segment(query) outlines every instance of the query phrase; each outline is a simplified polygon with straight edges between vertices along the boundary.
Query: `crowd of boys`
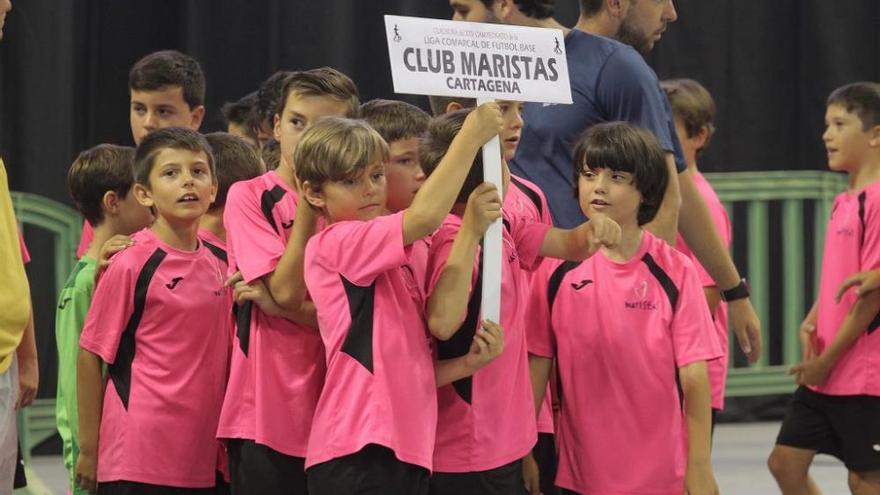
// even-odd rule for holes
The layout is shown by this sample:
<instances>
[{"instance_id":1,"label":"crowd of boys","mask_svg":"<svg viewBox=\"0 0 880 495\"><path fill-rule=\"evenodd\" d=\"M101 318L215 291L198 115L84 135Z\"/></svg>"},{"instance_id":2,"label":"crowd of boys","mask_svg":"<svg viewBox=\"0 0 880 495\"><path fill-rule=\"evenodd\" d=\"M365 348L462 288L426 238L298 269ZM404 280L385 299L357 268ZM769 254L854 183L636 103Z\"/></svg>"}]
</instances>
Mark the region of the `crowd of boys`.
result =
<instances>
[{"instance_id":1,"label":"crowd of boys","mask_svg":"<svg viewBox=\"0 0 880 495\"><path fill-rule=\"evenodd\" d=\"M713 133L714 103L705 88L690 79L659 81L636 51L648 51L676 14L671 2L581 1L581 21L565 33L575 105L550 107L507 101L480 105L469 99L431 98L433 117L411 104L389 100L361 102L356 84L332 68L277 72L256 91L223 108L229 132L201 135L206 81L197 60L173 50L148 54L131 68L129 80L131 131L136 148L103 144L82 152L70 168L66 184L85 221L79 260L60 295L55 324L59 356L57 416L72 493L131 494L650 494L718 494L710 457L715 413L723 408L729 322L750 358L761 352L747 288L724 253L732 231L724 207L696 166ZM880 493L880 319L880 84L855 83L834 90L827 102L825 141L830 169L849 174L849 188L837 197L827 231L819 297L802 325L803 362L790 370L800 386L789 405L768 465L784 494L819 493L807 471L816 453L834 454L846 464L853 494ZM551 0L451 0L457 19L556 27ZM481 318L482 236L496 220L503 224L500 322ZM502 187L483 182L481 146L496 135L502 140ZM14 322L4 316L0 342L0 385L16 379L7 326L27 321L24 305ZM4 262L21 257L17 242L3 248ZM0 227L16 232L4 213Z\"/></svg>"}]
</instances>

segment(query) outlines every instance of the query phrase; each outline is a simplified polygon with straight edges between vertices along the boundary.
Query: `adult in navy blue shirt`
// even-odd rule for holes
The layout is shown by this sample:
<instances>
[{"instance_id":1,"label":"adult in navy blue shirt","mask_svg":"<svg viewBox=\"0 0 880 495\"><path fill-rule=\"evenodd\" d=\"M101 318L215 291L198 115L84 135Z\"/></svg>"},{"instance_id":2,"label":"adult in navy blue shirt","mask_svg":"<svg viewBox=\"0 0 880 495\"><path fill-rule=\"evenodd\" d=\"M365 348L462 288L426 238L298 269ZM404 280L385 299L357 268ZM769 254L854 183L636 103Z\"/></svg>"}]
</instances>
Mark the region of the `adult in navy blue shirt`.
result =
<instances>
[{"instance_id":1,"label":"adult in navy blue shirt","mask_svg":"<svg viewBox=\"0 0 880 495\"><path fill-rule=\"evenodd\" d=\"M674 155L675 165L679 173L686 168L668 102L660 87L657 77L638 52L630 46L608 38L594 35L576 29L569 32L565 39L573 101L573 105L557 105L534 103L527 104L523 114L524 126L517 154L510 166L512 172L539 185L547 196L554 222L558 227L573 228L586 221L574 193L574 169L572 165L572 147L582 132L596 123L611 121L626 121L649 130L656 136L663 149Z\"/></svg>"},{"instance_id":2,"label":"adult in navy blue shirt","mask_svg":"<svg viewBox=\"0 0 880 495\"><path fill-rule=\"evenodd\" d=\"M528 104L524 116L525 126L515 159L511 164L512 170L538 184L548 198L555 221L563 226L576 224L579 212L578 202L573 192L573 168L570 146L580 133L595 122L625 120L647 128L653 132L667 151L667 169L670 174L669 186L656 219L646 226L655 234L673 244L677 229L728 300L729 321L741 347L751 361L757 361L761 348L760 324L748 296L748 287L737 271L715 228L707 207L680 155L671 112L656 75L639 54L649 52L665 30L678 17L672 0L580 0L580 17L574 30L566 30L566 56L569 67L574 105ZM548 0L449 0L457 19L538 27L561 27L548 15L535 15L537 4L553 4Z\"/></svg>"}]
</instances>

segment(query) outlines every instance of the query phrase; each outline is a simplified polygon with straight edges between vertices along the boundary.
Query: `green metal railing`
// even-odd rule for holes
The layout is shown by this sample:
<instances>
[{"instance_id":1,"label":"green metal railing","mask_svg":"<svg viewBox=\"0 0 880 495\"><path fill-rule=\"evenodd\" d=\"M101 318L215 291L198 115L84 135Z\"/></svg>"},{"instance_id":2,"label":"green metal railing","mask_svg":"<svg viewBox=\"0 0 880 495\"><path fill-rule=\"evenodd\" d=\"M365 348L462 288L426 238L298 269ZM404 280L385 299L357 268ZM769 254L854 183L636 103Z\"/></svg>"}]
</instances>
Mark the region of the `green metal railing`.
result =
<instances>
[{"instance_id":1,"label":"green metal railing","mask_svg":"<svg viewBox=\"0 0 880 495\"><path fill-rule=\"evenodd\" d=\"M743 203L746 217L746 256L753 303L761 321L765 348L759 362L752 366L735 366L732 358L727 387L728 396L749 396L791 392L795 383L785 374L788 367L798 361L800 352L797 331L804 316L805 297L814 298L815 294L805 294L804 272L820 266L826 224L836 194L846 186L845 176L823 171L786 171L780 172L705 173L727 209L733 225L734 204ZM75 263L75 252L79 239L82 221L78 213L65 205L37 195L13 192L13 202L18 220L26 224L50 231L54 235L55 289L59 293ZM23 449L28 459L32 448L54 432L54 399L41 399L20 415ZM778 324L770 320L770 266L782 266L782 321ZM813 203L813 259L807 260L804 253L804 229L805 205ZM782 332L782 362L770 364L770 332ZM771 258L769 235L771 227L782 229L782 259ZM771 226L770 202L781 202L781 226ZM731 353L739 352L736 342L731 337L730 344ZM819 270L815 269L814 292L817 287Z\"/></svg>"},{"instance_id":2,"label":"green metal railing","mask_svg":"<svg viewBox=\"0 0 880 495\"><path fill-rule=\"evenodd\" d=\"M846 187L846 179L844 175L821 171L780 171L775 172L746 172L705 174L724 204L733 224L734 203L744 203L746 214L746 255L748 270L746 274L751 287L753 305L762 323L762 336L765 347L757 364L747 367L736 367L732 358L727 385L727 396L749 396L791 392L796 385L786 374L787 369L800 360L799 326L804 317L805 304L815 298L818 286L826 224L836 195ZM770 267L782 266L781 322L773 321L771 316ZM771 226L781 232L782 242L781 256L772 259L769 237L771 227L770 202L780 202L780 225ZM804 230L805 208L809 203L813 203L813 259L807 260L804 252L805 240ZM771 365L771 332L782 332L782 362ZM813 294L805 294L805 274L811 268L814 275ZM730 344L731 354L738 351L738 346L731 335Z\"/></svg>"},{"instance_id":3,"label":"green metal railing","mask_svg":"<svg viewBox=\"0 0 880 495\"><path fill-rule=\"evenodd\" d=\"M33 194L17 192L12 192L13 205L17 219L24 224L46 230L54 236L54 280L55 294L61 293L67 277L76 263L75 251L78 244L82 225L82 218L77 211L61 203ZM18 421L23 454L26 464L29 464L32 448L55 433L55 399L38 399L30 406L19 412Z\"/></svg>"}]
</instances>

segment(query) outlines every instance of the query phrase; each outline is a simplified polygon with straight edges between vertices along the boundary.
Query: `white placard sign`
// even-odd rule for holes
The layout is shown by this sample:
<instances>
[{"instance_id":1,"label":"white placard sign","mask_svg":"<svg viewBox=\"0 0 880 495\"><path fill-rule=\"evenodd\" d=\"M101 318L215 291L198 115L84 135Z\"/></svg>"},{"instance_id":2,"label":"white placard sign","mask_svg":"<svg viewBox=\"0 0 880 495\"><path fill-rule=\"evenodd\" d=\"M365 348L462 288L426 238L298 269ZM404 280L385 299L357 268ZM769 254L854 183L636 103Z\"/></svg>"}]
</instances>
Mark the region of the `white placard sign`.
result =
<instances>
[{"instance_id":1,"label":"white placard sign","mask_svg":"<svg viewBox=\"0 0 880 495\"><path fill-rule=\"evenodd\" d=\"M394 88L396 93L483 98L550 103L572 103L563 34L560 30L506 25L465 22L386 15L385 21Z\"/></svg>"},{"instance_id":2,"label":"white placard sign","mask_svg":"<svg viewBox=\"0 0 880 495\"><path fill-rule=\"evenodd\" d=\"M564 35L560 30L495 24L476 23L386 15L385 22L395 93L477 98L479 104L496 99L517 101L567 104L572 102L564 45ZM482 302L482 318L500 323L500 292L502 265L502 223L499 219L487 230L483 243ZM498 191L502 191L501 152L499 140L497 136L483 146L484 179L496 185Z\"/></svg>"}]
</instances>

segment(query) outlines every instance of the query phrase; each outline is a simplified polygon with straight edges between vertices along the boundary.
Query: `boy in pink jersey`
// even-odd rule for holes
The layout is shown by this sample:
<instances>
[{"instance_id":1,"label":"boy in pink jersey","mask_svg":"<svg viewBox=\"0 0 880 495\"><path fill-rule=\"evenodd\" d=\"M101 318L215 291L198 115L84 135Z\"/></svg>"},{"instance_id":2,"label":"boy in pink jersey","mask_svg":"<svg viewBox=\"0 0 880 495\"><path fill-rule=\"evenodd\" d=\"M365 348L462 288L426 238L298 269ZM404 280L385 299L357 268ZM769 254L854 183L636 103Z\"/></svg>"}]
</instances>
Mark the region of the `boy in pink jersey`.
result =
<instances>
[{"instance_id":1,"label":"boy in pink jersey","mask_svg":"<svg viewBox=\"0 0 880 495\"><path fill-rule=\"evenodd\" d=\"M229 189L234 183L252 179L265 173L265 168L256 149L239 137L225 132L214 132L204 136L211 147L214 158L218 187L216 198L209 209L200 221L199 236L205 243L208 248L226 264L228 264L226 249L226 229L223 223L223 215Z\"/></svg>"},{"instance_id":2,"label":"boy in pink jersey","mask_svg":"<svg viewBox=\"0 0 880 495\"><path fill-rule=\"evenodd\" d=\"M826 234L818 298L802 324L800 332L804 360L790 370L800 386L789 403L774 449L767 463L783 494L819 494L819 489L807 472L817 452L838 457L847 467L852 494L880 494L880 331L880 295L875 291L864 294L859 298L852 292L838 293L838 288L848 283L847 278L859 271L880 269L880 83L862 82L839 87L828 98L823 138L828 154L829 169L848 173L850 187L835 198Z\"/></svg>"},{"instance_id":3,"label":"boy in pink jersey","mask_svg":"<svg viewBox=\"0 0 880 495\"><path fill-rule=\"evenodd\" d=\"M232 492L245 494L306 493L304 465L311 426L326 367L321 337L316 329L314 310L309 313L295 296L302 285L302 257L287 240L300 227L311 233L315 227L314 216L297 221L299 198L296 186L293 152L303 132L325 116L356 116L359 104L357 88L348 77L334 69L322 68L290 74L285 81L275 119L275 136L281 144L282 162L279 168L251 180L236 183L230 188L224 213L230 272L240 271L243 285L264 284L273 301L288 313L284 315L273 315L262 307L246 302L239 307L229 380L217 438L228 439Z\"/></svg>"},{"instance_id":4,"label":"boy in pink jersey","mask_svg":"<svg viewBox=\"0 0 880 495\"><path fill-rule=\"evenodd\" d=\"M81 450L77 463L77 483L92 492L114 494L213 493L218 446L214 437L223 397L229 342L229 303L222 265L197 237L199 221L216 195L216 185L210 148L203 137L190 129L167 128L147 135L136 151L134 195L142 205L152 208L158 216L152 227L134 234L135 244L114 257L95 292L80 341L81 350L78 362L78 394ZM107 363L109 379L104 383L101 363Z\"/></svg>"},{"instance_id":5,"label":"boy in pink jersey","mask_svg":"<svg viewBox=\"0 0 880 495\"><path fill-rule=\"evenodd\" d=\"M716 228L725 247L730 248L731 240L731 226L727 212L713 188L697 168L697 158L707 147L714 131L713 123L716 110L714 101L710 93L698 82L690 79L674 79L660 82L671 105L677 133L688 168L691 172L694 183L706 203ZM677 233L675 248L689 256L698 272L722 350L722 357L707 364L712 391L713 428L717 412L722 410L724 405L724 394L728 365L728 326L727 307L715 282L686 244L682 235Z\"/></svg>"},{"instance_id":6,"label":"boy in pink jersey","mask_svg":"<svg viewBox=\"0 0 880 495\"><path fill-rule=\"evenodd\" d=\"M386 194L384 164L388 156L387 146L378 134L364 123L343 119L324 119L305 134L296 151L297 175L309 204L321 211L329 226L309 240L305 252L306 284L317 308L320 332L326 348L328 371L312 428L306 464L311 495L395 493L426 494L432 462L436 420L436 386L472 373L486 362L488 346L500 344L500 327L485 321L482 334L473 340L469 356L456 367L434 369L431 343L424 324L420 292L410 256L413 243L429 234L440 224L453 202L468 169L460 164L470 163L482 144L499 131L501 117L496 104L488 104L475 111L460 138L454 143L435 177L425 181L407 209L384 217ZM492 220L491 207L480 209L484 227Z\"/></svg>"},{"instance_id":7,"label":"boy in pink jersey","mask_svg":"<svg viewBox=\"0 0 880 495\"><path fill-rule=\"evenodd\" d=\"M556 484L566 493L618 495L629 494L676 495L717 493L710 462L711 394L705 362L718 357L720 352L695 268L687 257L642 228L654 217L663 195L666 179L663 153L655 138L648 132L623 122L594 125L578 140L574 150L578 199L584 214L592 219L608 217L618 222L623 232L618 246L605 248L583 263L546 263L534 289L543 295L541 307L531 308L529 345L531 370L537 398L542 394L551 368L551 358L556 357L560 382L561 410L557 439L561 450Z\"/></svg>"},{"instance_id":8,"label":"boy in pink jersey","mask_svg":"<svg viewBox=\"0 0 880 495\"><path fill-rule=\"evenodd\" d=\"M523 490L524 482L521 460L534 448L537 438L533 397L529 380L524 321L528 298L528 271L534 270L544 255L570 259L582 259L592 254L601 242L612 244L618 232L616 224L606 219L586 223L572 230L553 229L547 224L536 222L525 206L532 201L518 185L511 186L512 179L502 159L504 187L503 214L503 256L501 294L501 322L505 330L505 354L471 377L465 377L440 390L438 396L438 423L431 494L472 493L513 493ZM432 335L438 339L438 363L464 355L477 327L482 283L479 258L479 237L463 227L462 218L465 199L472 194L497 195L496 191L482 183L482 157L476 157L452 211L432 238L428 266L428 324ZM434 118L424 138L420 152L422 164L429 176L461 129L469 110L462 110ZM515 142L521 122L515 107L513 125L502 130L503 142ZM503 146L502 154L513 152L516 146Z\"/></svg>"},{"instance_id":9,"label":"boy in pink jersey","mask_svg":"<svg viewBox=\"0 0 880 495\"><path fill-rule=\"evenodd\" d=\"M205 77L199 64L194 58L174 50L163 50L146 55L135 63L129 72L130 122L133 140L136 146L140 143L144 136L153 130L170 127L182 127L198 131L205 116ZM78 258L85 254L91 244L94 234L92 227L85 220L77 253Z\"/></svg>"},{"instance_id":10,"label":"boy in pink jersey","mask_svg":"<svg viewBox=\"0 0 880 495\"><path fill-rule=\"evenodd\" d=\"M554 438L554 426L552 402L551 384L550 383L539 413L537 423L538 439L533 451L534 455L525 457L523 465L523 477L528 491L535 493L539 491L545 495L556 495L557 491L552 482L556 471L556 450ZM511 173L510 182L517 190L505 200L505 206L509 214L517 215L525 222L537 222L552 226L552 220L545 195L538 186ZM523 103L512 101L499 101L504 120L504 126L499 138L503 142L502 157L507 162L515 156L523 124L522 115ZM429 98L433 114L439 115L475 106L476 100L468 98L430 96ZM527 277L532 276L529 271Z\"/></svg>"}]
</instances>

